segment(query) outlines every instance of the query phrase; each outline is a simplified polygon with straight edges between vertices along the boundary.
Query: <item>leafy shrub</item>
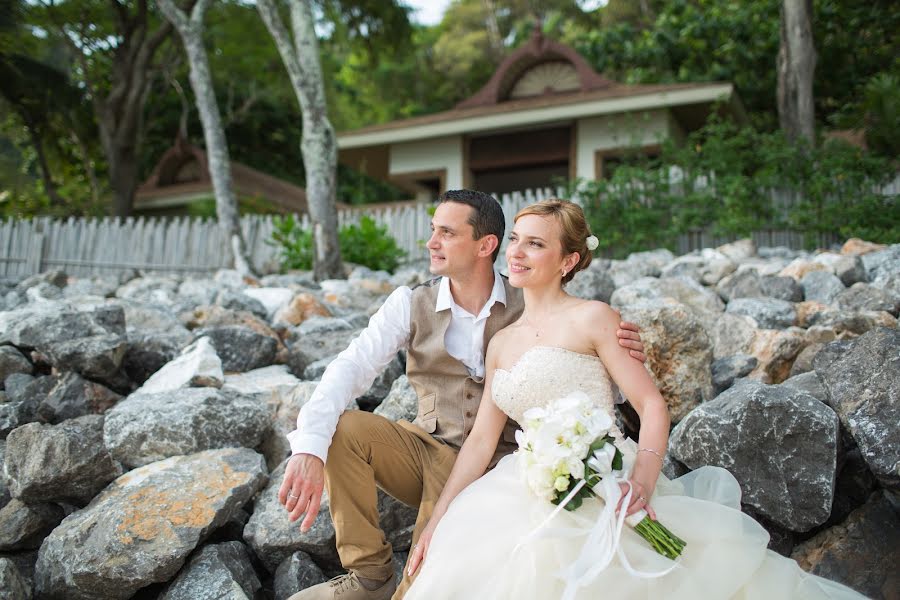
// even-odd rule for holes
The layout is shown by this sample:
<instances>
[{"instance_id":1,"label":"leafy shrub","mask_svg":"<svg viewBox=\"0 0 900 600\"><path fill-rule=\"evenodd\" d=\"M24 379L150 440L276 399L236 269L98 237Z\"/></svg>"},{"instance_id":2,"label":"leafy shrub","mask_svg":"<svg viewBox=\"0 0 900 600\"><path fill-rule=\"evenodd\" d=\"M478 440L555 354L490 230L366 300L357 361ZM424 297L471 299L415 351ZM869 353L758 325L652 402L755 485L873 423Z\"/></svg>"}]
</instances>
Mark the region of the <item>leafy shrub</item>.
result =
<instances>
[{"instance_id":1,"label":"leafy shrub","mask_svg":"<svg viewBox=\"0 0 900 600\"><path fill-rule=\"evenodd\" d=\"M386 227L379 225L370 216L363 216L358 224L353 224L342 227L339 232L339 242L343 260L368 267L374 270L382 270L393 272L406 254L389 234ZM312 268L313 256L313 248L312 233L304 228L290 215L286 217L275 217L273 221L275 228L268 243L279 249L279 259L283 270L293 269L308 270Z\"/></svg>"},{"instance_id":2,"label":"leafy shrub","mask_svg":"<svg viewBox=\"0 0 900 600\"><path fill-rule=\"evenodd\" d=\"M634 158L617 167L610 180L571 182L568 195L579 199L606 256L624 256L634 251L663 246L674 250L679 236L703 229L715 236L742 237L761 229L793 229L803 233L808 247L814 247L822 236L860 237L883 243L900 243L900 210L896 194L884 195L876 190L896 176L892 162L835 140L814 148L789 142L780 132L768 133L713 119L704 128L690 135L685 145L666 144L659 159Z\"/></svg>"}]
</instances>

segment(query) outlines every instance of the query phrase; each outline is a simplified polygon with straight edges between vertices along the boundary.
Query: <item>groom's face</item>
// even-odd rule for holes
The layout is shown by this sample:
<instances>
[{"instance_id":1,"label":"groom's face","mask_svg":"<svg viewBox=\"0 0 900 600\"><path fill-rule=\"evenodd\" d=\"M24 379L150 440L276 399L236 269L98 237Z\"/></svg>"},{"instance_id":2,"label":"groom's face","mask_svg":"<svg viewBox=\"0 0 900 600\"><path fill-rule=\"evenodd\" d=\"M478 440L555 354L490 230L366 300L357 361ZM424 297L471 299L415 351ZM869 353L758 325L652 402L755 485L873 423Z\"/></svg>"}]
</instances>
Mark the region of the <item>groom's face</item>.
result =
<instances>
[{"instance_id":1,"label":"groom's face","mask_svg":"<svg viewBox=\"0 0 900 600\"><path fill-rule=\"evenodd\" d=\"M430 270L433 274L452 277L461 275L473 267L479 256L479 251L482 247L481 241L474 239L474 230L469 221L473 208L464 204L452 202L443 202L437 206L431 225L432 234L426 245L430 254Z\"/></svg>"}]
</instances>

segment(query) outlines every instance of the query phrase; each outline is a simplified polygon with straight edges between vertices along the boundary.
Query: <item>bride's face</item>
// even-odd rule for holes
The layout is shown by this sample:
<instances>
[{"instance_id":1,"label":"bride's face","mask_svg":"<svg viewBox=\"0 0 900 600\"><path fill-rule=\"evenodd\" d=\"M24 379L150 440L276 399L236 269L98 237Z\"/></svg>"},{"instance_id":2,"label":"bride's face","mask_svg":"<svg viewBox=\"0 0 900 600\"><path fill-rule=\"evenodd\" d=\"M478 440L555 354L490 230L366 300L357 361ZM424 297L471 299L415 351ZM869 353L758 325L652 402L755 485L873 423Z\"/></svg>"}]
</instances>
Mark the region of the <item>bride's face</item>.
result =
<instances>
[{"instance_id":1,"label":"bride's face","mask_svg":"<svg viewBox=\"0 0 900 600\"><path fill-rule=\"evenodd\" d=\"M564 255L561 240L561 227L555 218L535 215L524 215L517 220L509 237L509 243L506 250L506 256L509 268L509 281L511 285L522 288L529 287L539 287L552 284L559 285L564 268L571 269L572 257L577 257L577 254Z\"/></svg>"}]
</instances>

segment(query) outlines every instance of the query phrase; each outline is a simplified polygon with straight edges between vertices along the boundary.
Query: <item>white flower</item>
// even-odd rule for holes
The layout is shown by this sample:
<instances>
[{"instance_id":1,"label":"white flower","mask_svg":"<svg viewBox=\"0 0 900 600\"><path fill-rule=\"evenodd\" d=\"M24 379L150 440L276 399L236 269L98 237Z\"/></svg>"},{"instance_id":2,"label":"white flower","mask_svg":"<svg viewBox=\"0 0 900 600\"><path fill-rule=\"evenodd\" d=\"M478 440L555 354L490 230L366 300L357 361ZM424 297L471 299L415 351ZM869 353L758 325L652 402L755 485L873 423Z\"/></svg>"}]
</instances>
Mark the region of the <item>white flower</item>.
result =
<instances>
[{"instance_id":1,"label":"white flower","mask_svg":"<svg viewBox=\"0 0 900 600\"><path fill-rule=\"evenodd\" d=\"M599 241L597 237L591 234L586 240L586 244L588 249L592 251L596 249L599 245Z\"/></svg>"},{"instance_id":2,"label":"white flower","mask_svg":"<svg viewBox=\"0 0 900 600\"><path fill-rule=\"evenodd\" d=\"M566 490L569 486L569 478L565 476L560 476L555 479L554 486L556 490L561 492Z\"/></svg>"}]
</instances>

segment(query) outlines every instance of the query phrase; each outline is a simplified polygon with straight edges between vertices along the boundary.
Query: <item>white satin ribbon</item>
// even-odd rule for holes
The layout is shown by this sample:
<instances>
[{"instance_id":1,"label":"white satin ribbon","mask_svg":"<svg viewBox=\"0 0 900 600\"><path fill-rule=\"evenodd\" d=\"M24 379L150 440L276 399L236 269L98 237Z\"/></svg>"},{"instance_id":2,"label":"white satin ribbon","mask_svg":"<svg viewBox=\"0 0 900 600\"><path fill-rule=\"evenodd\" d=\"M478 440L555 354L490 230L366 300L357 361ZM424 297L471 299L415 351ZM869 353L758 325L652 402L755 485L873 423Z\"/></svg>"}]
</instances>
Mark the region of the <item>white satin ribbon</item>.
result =
<instances>
[{"instance_id":1,"label":"white satin ribbon","mask_svg":"<svg viewBox=\"0 0 900 600\"><path fill-rule=\"evenodd\" d=\"M621 547L620 540L626 516L626 508L630 503L633 491L631 483L625 478L617 478L610 475L604 478L591 490L605 501L605 505L601 513L589 531L580 553L574 562L559 573L566 586L561 600L572 600L580 588L585 587L595 580L600 573L605 570L616 556L627 573L635 578L648 579L663 577L679 566L675 561L670 567L658 572L644 572L633 568ZM529 541L541 538L563 538L584 536L584 528L572 527L545 528L587 483L582 479L554 510L533 530L514 547L511 557ZM618 483L624 483L629 488L622 503L623 509L616 516L615 509L622 494Z\"/></svg>"}]
</instances>

